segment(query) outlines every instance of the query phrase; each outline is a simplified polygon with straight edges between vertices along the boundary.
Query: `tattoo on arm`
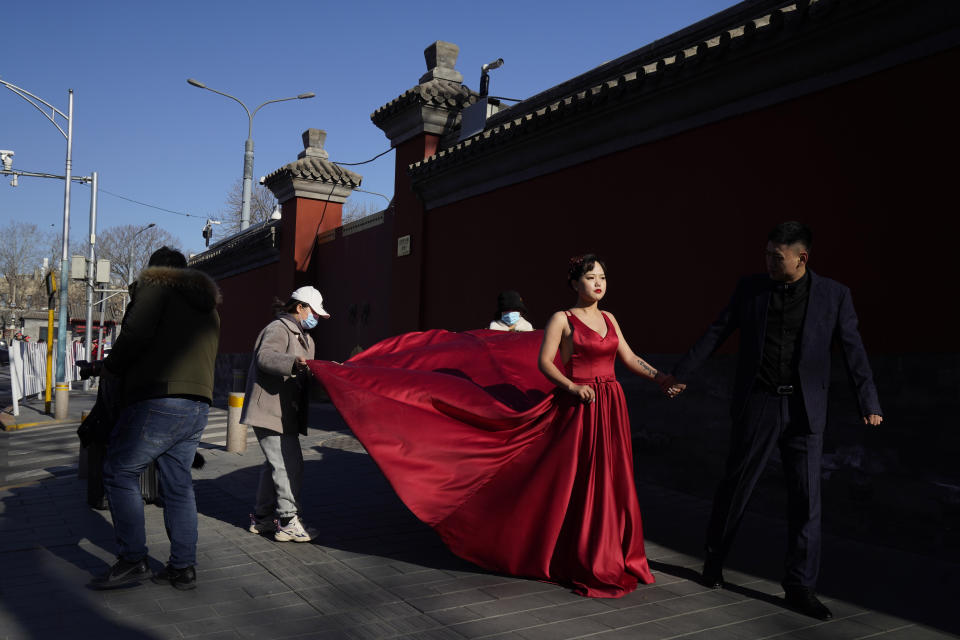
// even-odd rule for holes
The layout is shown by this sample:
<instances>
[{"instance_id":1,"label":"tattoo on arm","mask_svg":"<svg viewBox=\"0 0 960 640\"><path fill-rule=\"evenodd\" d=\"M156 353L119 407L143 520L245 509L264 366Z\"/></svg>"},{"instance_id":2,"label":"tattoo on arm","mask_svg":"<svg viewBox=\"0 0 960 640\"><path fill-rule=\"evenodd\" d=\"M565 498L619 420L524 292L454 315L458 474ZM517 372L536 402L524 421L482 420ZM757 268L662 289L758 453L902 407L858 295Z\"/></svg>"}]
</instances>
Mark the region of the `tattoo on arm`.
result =
<instances>
[{"instance_id":1,"label":"tattoo on arm","mask_svg":"<svg viewBox=\"0 0 960 640\"><path fill-rule=\"evenodd\" d=\"M647 363L643 359L638 357L637 360L637 365L639 369L652 379L655 378L658 372Z\"/></svg>"}]
</instances>

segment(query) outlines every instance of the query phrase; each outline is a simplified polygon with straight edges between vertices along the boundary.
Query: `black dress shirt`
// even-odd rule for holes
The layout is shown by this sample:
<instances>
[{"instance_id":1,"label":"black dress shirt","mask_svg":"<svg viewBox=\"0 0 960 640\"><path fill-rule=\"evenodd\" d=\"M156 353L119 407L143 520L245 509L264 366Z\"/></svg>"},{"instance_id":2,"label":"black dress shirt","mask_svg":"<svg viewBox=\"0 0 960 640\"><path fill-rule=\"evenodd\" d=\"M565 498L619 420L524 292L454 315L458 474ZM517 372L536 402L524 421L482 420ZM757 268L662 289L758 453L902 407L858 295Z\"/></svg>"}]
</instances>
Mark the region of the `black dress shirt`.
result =
<instances>
[{"instance_id":1,"label":"black dress shirt","mask_svg":"<svg viewBox=\"0 0 960 640\"><path fill-rule=\"evenodd\" d=\"M763 353L758 375L759 382L770 391L782 385L796 385L800 350L801 333L809 296L810 282L809 274L805 273L801 279L792 283L771 282L771 293L768 306Z\"/></svg>"}]
</instances>

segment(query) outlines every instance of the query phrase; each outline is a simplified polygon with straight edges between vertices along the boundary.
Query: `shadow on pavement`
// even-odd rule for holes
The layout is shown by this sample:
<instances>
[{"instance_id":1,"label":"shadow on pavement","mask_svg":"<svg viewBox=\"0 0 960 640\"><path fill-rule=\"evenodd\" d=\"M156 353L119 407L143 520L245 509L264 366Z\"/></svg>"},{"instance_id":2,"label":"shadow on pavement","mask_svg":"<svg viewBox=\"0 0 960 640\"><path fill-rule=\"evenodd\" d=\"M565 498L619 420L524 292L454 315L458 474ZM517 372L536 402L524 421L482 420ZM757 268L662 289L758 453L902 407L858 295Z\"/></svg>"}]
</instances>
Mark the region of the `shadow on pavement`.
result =
<instances>
[{"instance_id":1,"label":"shadow on pavement","mask_svg":"<svg viewBox=\"0 0 960 640\"><path fill-rule=\"evenodd\" d=\"M0 584L0 636L14 638L91 637L145 639L157 637L111 618L119 612L113 608L123 601L124 596L118 591L110 593L89 591L86 585L92 576L108 568L113 560L113 527L106 518L86 505L74 481L64 479L8 489L0 493L0 564L3 568L3 580ZM25 505L29 505L29 515L24 517Z\"/></svg>"}]
</instances>

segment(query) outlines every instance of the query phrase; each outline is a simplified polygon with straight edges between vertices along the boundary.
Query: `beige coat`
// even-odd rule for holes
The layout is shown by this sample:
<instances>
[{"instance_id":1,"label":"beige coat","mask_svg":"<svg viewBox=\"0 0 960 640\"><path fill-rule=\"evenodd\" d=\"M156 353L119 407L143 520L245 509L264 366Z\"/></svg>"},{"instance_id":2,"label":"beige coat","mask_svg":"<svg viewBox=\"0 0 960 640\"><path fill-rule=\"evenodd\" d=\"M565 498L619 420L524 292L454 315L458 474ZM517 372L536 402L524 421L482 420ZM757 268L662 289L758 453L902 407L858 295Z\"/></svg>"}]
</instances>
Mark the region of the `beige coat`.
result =
<instances>
[{"instance_id":1,"label":"beige coat","mask_svg":"<svg viewBox=\"0 0 960 640\"><path fill-rule=\"evenodd\" d=\"M258 336L252 361L248 373L244 403L240 423L288 434L307 434L308 395L309 377L304 375L297 376L292 371L298 355L308 360L314 359L314 343L310 335L302 331L298 322L291 315L283 315L266 326Z\"/></svg>"}]
</instances>

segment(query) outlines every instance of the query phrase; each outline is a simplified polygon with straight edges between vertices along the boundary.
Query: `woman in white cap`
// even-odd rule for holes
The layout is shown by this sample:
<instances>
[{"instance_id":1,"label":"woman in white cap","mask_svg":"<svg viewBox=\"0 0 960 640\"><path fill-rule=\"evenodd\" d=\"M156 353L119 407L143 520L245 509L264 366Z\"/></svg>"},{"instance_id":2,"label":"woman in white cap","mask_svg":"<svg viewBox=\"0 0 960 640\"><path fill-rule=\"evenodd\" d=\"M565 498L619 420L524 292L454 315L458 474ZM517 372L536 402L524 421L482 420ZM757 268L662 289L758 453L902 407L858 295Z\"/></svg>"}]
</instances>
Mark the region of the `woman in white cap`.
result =
<instances>
[{"instance_id":1,"label":"woman in white cap","mask_svg":"<svg viewBox=\"0 0 960 640\"><path fill-rule=\"evenodd\" d=\"M250 515L250 531L257 534L273 532L276 541L310 542L311 537L299 517L299 501L303 472L303 458L298 436L307 434L309 371L305 362L314 358L314 343L308 331L317 326L318 317L329 318L329 314L323 309L321 293L311 285L295 289L286 304L276 303L277 317L260 332L255 344L254 355L248 372L245 396L240 422L252 426L265 457L260 476L254 513Z\"/></svg>"}]
</instances>

